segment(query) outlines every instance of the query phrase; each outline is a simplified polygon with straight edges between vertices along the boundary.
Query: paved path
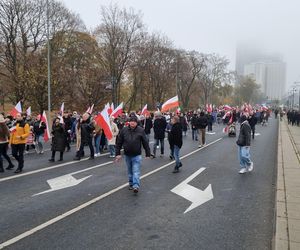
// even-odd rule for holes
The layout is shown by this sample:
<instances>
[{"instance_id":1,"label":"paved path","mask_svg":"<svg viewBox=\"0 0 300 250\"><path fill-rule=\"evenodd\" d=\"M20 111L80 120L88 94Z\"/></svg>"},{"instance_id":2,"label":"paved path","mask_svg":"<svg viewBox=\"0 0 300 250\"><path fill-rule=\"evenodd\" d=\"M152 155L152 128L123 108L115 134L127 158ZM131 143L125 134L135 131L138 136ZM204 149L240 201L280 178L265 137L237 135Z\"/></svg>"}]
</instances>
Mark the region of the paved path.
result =
<instances>
[{"instance_id":1,"label":"paved path","mask_svg":"<svg viewBox=\"0 0 300 250\"><path fill-rule=\"evenodd\" d=\"M300 159L299 154L300 150L300 127L287 125L286 119L280 122L279 130L278 151L278 166L277 189L277 208L276 223L275 246L276 250L300 250Z\"/></svg>"}]
</instances>

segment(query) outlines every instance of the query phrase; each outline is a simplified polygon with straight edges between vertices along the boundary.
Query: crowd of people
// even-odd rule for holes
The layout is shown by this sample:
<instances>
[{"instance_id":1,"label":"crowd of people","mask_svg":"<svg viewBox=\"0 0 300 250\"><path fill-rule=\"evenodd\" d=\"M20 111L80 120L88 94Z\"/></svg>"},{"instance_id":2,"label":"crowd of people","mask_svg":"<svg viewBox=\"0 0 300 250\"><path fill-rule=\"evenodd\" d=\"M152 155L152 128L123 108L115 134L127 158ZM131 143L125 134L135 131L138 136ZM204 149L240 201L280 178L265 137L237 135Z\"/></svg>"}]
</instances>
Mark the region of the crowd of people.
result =
<instances>
[{"instance_id":1,"label":"crowd of people","mask_svg":"<svg viewBox=\"0 0 300 250\"><path fill-rule=\"evenodd\" d=\"M128 115L124 112L117 117L110 116L110 125L113 137L107 140L104 130L95 120L95 116L88 113L78 114L75 110L73 113L67 112L62 115L58 114L53 120L51 128L51 152L50 162L55 162L56 151L60 153L57 161L63 161L64 153L70 151L72 142L76 148L75 160L79 160L85 155L84 147L89 146L89 160L100 156L105 150L109 150L109 157L115 158L116 162L121 159L121 150L124 149L125 160L128 170L129 189L137 193L140 185L139 181L141 161L142 145L148 158L157 158L157 149L160 149L160 157L164 157L165 149L165 136L168 140L170 149L169 159L175 160L174 173L178 173L182 165L180 158L180 150L183 144L183 137L187 135L187 130L191 130L192 140L199 141L198 147L200 148L206 145L206 131L212 132L214 123L218 124L235 125L239 121L241 125L240 132L237 143L239 147L240 163L240 173L253 171L253 163L250 159L250 151L251 131L253 140L257 122L267 126L270 110L250 110L246 112L241 109L220 110L216 109L209 113L204 109L185 113L162 113L158 111L151 113L132 112ZM11 148L11 154L16 160L18 165L14 173L22 173L24 166L24 155L33 149L38 154L44 154L44 137L47 126L40 115L33 117L18 113L16 117L0 115L0 172L4 172L3 157L8 161L7 171L15 168L8 154L9 144ZM149 142L151 131L154 135L154 144L150 150ZM296 117L288 112L288 117ZM279 114L276 110L275 117Z\"/></svg>"}]
</instances>

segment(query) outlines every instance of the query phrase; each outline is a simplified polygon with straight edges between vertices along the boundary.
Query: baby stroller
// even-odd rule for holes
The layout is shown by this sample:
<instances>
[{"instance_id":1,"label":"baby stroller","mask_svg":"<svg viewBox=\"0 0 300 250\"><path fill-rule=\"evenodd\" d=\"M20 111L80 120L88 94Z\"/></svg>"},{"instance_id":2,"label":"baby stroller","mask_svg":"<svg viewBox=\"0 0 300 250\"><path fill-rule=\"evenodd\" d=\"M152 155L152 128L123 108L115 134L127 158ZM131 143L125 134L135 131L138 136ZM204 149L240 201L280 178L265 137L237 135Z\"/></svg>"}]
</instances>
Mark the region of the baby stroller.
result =
<instances>
[{"instance_id":1,"label":"baby stroller","mask_svg":"<svg viewBox=\"0 0 300 250\"><path fill-rule=\"evenodd\" d=\"M235 137L236 135L236 127L235 123L231 123L233 124L228 125L228 136L231 137Z\"/></svg>"}]
</instances>

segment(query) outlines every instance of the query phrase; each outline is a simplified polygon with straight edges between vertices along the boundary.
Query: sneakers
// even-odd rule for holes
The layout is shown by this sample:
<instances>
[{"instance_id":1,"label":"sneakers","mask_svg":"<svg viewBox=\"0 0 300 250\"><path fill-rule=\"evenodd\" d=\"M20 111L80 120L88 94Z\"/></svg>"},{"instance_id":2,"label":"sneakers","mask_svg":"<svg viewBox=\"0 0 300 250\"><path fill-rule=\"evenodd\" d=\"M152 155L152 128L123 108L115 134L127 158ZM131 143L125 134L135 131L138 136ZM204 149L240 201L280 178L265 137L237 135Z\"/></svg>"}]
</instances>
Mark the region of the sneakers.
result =
<instances>
[{"instance_id":1,"label":"sneakers","mask_svg":"<svg viewBox=\"0 0 300 250\"><path fill-rule=\"evenodd\" d=\"M6 169L6 170L10 170L14 168L16 166L12 165L9 165Z\"/></svg>"},{"instance_id":2,"label":"sneakers","mask_svg":"<svg viewBox=\"0 0 300 250\"><path fill-rule=\"evenodd\" d=\"M177 167L175 167L172 173L178 173L179 172L179 168Z\"/></svg>"},{"instance_id":3,"label":"sneakers","mask_svg":"<svg viewBox=\"0 0 300 250\"><path fill-rule=\"evenodd\" d=\"M247 172L247 169L246 168L242 168L239 172L239 174L243 174Z\"/></svg>"},{"instance_id":4,"label":"sneakers","mask_svg":"<svg viewBox=\"0 0 300 250\"><path fill-rule=\"evenodd\" d=\"M19 168L15 171L13 172L15 173L21 173L22 171L23 170Z\"/></svg>"},{"instance_id":5,"label":"sneakers","mask_svg":"<svg viewBox=\"0 0 300 250\"><path fill-rule=\"evenodd\" d=\"M157 157L153 154L152 154L149 156L153 159Z\"/></svg>"},{"instance_id":6,"label":"sneakers","mask_svg":"<svg viewBox=\"0 0 300 250\"><path fill-rule=\"evenodd\" d=\"M202 145L198 145L198 148L202 148Z\"/></svg>"},{"instance_id":7,"label":"sneakers","mask_svg":"<svg viewBox=\"0 0 300 250\"><path fill-rule=\"evenodd\" d=\"M248 170L249 172L253 171L254 167L253 161L252 163L251 161L250 166L248 166Z\"/></svg>"},{"instance_id":8,"label":"sneakers","mask_svg":"<svg viewBox=\"0 0 300 250\"><path fill-rule=\"evenodd\" d=\"M100 157L100 153L97 153L93 156L96 157Z\"/></svg>"},{"instance_id":9,"label":"sneakers","mask_svg":"<svg viewBox=\"0 0 300 250\"><path fill-rule=\"evenodd\" d=\"M169 156L170 160L173 160L175 158L171 155Z\"/></svg>"},{"instance_id":10,"label":"sneakers","mask_svg":"<svg viewBox=\"0 0 300 250\"><path fill-rule=\"evenodd\" d=\"M54 162L55 160L52 158L47 161L51 162Z\"/></svg>"},{"instance_id":11,"label":"sneakers","mask_svg":"<svg viewBox=\"0 0 300 250\"><path fill-rule=\"evenodd\" d=\"M133 187L133 191L136 195L137 194L139 190L136 186L134 189Z\"/></svg>"},{"instance_id":12,"label":"sneakers","mask_svg":"<svg viewBox=\"0 0 300 250\"><path fill-rule=\"evenodd\" d=\"M110 155L109 158L115 158L115 155Z\"/></svg>"}]
</instances>

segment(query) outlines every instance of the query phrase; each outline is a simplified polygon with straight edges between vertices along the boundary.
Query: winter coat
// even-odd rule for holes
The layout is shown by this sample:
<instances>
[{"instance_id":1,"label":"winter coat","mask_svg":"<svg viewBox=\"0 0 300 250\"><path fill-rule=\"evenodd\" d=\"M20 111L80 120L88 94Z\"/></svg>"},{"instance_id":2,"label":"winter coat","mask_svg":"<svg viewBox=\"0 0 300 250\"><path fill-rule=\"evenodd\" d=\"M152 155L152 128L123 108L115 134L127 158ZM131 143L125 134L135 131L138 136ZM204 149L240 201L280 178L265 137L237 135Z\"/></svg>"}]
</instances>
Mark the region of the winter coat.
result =
<instances>
[{"instance_id":1,"label":"winter coat","mask_svg":"<svg viewBox=\"0 0 300 250\"><path fill-rule=\"evenodd\" d=\"M187 131L188 125L186 117L182 116L179 117L181 126L183 131Z\"/></svg>"},{"instance_id":2,"label":"winter coat","mask_svg":"<svg viewBox=\"0 0 300 250\"><path fill-rule=\"evenodd\" d=\"M8 143L10 137L10 133L8 128L6 124L5 123L1 123L0 126L0 144L3 143Z\"/></svg>"},{"instance_id":3,"label":"winter coat","mask_svg":"<svg viewBox=\"0 0 300 250\"><path fill-rule=\"evenodd\" d=\"M46 128L46 126L44 122L40 121L36 121L35 123L34 121L33 127L33 131L36 136L40 136L40 135L44 134L44 132Z\"/></svg>"},{"instance_id":4,"label":"winter coat","mask_svg":"<svg viewBox=\"0 0 300 250\"><path fill-rule=\"evenodd\" d=\"M133 129L129 126L123 128L118 136L116 146L116 155L120 155L121 148L123 147L124 149L124 154L128 156L136 156L141 155L141 144L144 147L146 154L147 157L150 157L150 149L147 137L146 136L144 129L141 127L137 126Z\"/></svg>"},{"instance_id":5,"label":"winter coat","mask_svg":"<svg viewBox=\"0 0 300 250\"><path fill-rule=\"evenodd\" d=\"M254 116L250 116L252 117L248 119L249 124L251 128L255 127L255 126L257 123L257 118L253 115Z\"/></svg>"},{"instance_id":6,"label":"winter coat","mask_svg":"<svg viewBox=\"0 0 300 250\"><path fill-rule=\"evenodd\" d=\"M197 128L200 129L205 129L207 127L208 123L207 117L205 116L200 116L197 120Z\"/></svg>"},{"instance_id":7,"label":"winter coat","mask_svg":"<svg viewBox=\"0 0 300 250\"><path fill-rule=\"evenodd\" d=\"M108 140L108 145L116 145L116 139L119 132L119 130L116 124L117 123L111 122L111 128L113 136L111 140Z\"/></svg>"},{"instance_id":8,"label":"winter coat","mask_svg":"<svg viewBox=\"0 0 300 250\"><path fill-rule=\"evenodd\" d=\"M81 143L87 144L91 139L92 141L93 132L95 128L93 124L94 123L89 120L91 119L89 119L85 121L82 121L80 125L81 131Z\"/></svg>"},{"instance_id":9,"label":"winter coat","mask_svg":"<svg viewBox=\"0 0 300 250\"><path fill-rule=\"evenodd\" d=\"M195 129L193 130L197 129L197 119L198 119L196 115L193 115L192 119L191 117L191 125L192 129Z\"/></svg>"},{"instance_id":10,"label":"winter coat","mask_svg":"<svg viewBox=\"0 0 300 250\"><path fill-rule=\"evenodd\" d=\"M165 131L167 124L166 119L163 117L159 117L161 118L156 118L154 121L153 127L154 133L154 138L157 139L164 139L165 137Z\"/></svg>"},{"instance_id":11,"label":"winter coat","mask_svg":"<svg viewBox=\"0 0 300 250\"><path fill-rule=\"evenodd\" d=\"M51 134L53 135L52 140L51 150L53 151L57 151L62 152L65 150L65 142L66 144L65 135L65 131L62 124L57 124L59 125L53 125Z\"/></svg>"},{"instance_id":12,"label":"winter coat","mask_svg":"<svg viewBox=\"0 0 300 250\"><path fill-rule=\"evenodd\" d=\"M246 119L241 125L239 136L237 142L236 142L238 146L250 146L251 140L251 128L248 121Z\"/></svg>"},{"instance_id":13,"label":"winter coat","mask_svg":"<svg viewBox=\"0 0 300 250\"><path fill-rule=\"evenodd\" d=\"M149 135L151 132L151 128L153 127L153 123L151 118L146 118L144 121L144 127L145 133Z\"/></svg>"},{"instance_id":14,"label":"winter coat","mask_svg":"<svg viewBox=\"0 0 300 250\"><path fill-rule=\"evenodd\" d=\"M176 123L172 125L171 131L169 135L169 144L172 146L176 145L177 146L180 148L181 148L183 143L182 138L182 127L180 123Z\"/></svg>"},{"instance_id":15,"label":"winter coat","mask_svg":"<svg viewBox=\"0 0 300 250\"><path fill-rule=\"evenodd\" d=\"M15 131L11 133L10 140L10 144L26 144L27 138L29 136L30 128L29 124L25 123L22 119L22 121L17 121L16 126L16 127ZM21 138L16 138L19 137Z\"/></svg>"}]
</instances>

